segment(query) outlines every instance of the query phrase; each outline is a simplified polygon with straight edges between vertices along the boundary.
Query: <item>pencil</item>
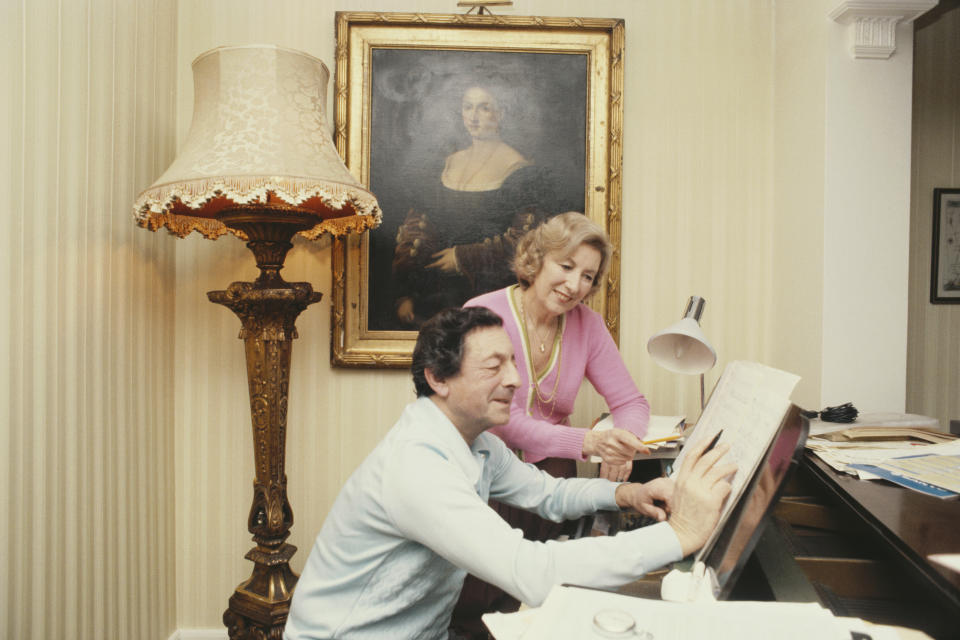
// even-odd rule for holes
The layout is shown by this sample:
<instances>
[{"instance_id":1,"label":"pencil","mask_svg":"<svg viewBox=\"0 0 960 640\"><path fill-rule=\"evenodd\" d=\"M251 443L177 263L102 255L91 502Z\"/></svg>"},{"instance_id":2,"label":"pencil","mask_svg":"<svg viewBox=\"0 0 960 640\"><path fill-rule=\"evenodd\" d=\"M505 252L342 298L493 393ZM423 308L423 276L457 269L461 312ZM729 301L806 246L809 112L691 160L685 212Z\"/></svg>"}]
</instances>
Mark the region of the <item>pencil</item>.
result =
<instances>
[{"instance_id":1,"label":"pencil","mask_svg":"<svg viewBox=\"0 0 960 640\"><path fill-rule=\"evenodd\" d=\"M674 434L665 437L657 438L650 440L644 440L643 443L645 445L653 444L663 442L674 441L683 437L683 434Z\"/></svg>"}]
</instances>

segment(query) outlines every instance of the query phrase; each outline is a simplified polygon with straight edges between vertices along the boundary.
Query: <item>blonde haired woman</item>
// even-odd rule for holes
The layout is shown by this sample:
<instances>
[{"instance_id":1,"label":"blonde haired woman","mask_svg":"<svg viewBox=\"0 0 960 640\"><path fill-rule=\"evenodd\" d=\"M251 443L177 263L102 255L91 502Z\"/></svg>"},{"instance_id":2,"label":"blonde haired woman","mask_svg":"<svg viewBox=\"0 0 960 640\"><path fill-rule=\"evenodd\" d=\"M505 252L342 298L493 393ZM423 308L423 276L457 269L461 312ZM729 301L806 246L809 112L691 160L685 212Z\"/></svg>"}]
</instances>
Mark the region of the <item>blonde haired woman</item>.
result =
<instances>
[{"instance_id":1,"label":"blonde haired woman","mask_svg":"<svg viewBox=\"0 0 960 640\"><path fill-rule=\"evenodd\" d=\"M600 315L581 303L598 289L608 270L612 250L603 230L579 212L569 212L555 216L521 237L516 248L513 267L519 283L473 298L463 306L485 306L500 315L513 345L520 382L514 395L508 424L489 429L530 462L558 478L576 476L576 462L594 454L602 457L601 476L614 481L628 480L635 451L648 452L641 440L649 420L649 405L636 387ZM451 630L457 638L486 638L480 619L483 612L516 610L520 603L501 590L468 575L453 615ZM576 396L585 377L604 398L613 416L615 428L601 433L568 424ZM546 521L529 512L492 501L489 505L530 540L550 540L562 533L562 524Z\"/></svg>"},{"instance_id":2,"label":"blonde haired woman","mask_svg":"<svg viewBox=\"0 0 960 640\"><path fill-rule=\"evenodd\" d=\"M522 451L525 461L536 463L559 458L565 462L545 463L553 475L575 475L575 460L584 460L593 454L602 457L601 477L624 482L630 474L634 452L646 450L641 441L649 420L649 404L636 387L600 315L581 303L599 288L609 267L611 247L602 229L579 212L568 212L554 217L525 235L518 244L513 265L519 284L472 298L465 306L486 306L500 315L513 344L522 382L514 397L509 424L491 429L512 448ZM606 400L616 428L603 432L568 425L577 393L585 377Z\"/></svg>"}]
</instances>

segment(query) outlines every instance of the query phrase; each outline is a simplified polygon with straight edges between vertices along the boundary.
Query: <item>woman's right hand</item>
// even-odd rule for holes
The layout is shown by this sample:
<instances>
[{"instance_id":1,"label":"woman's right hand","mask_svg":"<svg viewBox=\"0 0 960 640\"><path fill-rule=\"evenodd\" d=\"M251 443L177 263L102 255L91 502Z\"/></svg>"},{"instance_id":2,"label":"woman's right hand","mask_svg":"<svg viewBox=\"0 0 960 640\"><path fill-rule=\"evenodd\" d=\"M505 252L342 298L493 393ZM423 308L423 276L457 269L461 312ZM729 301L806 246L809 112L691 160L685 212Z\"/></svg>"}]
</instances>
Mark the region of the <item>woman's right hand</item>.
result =
<instances>
[{"instance_id":1,"label":"woman's right hand","mask_svg":"<svg viewBox=\"0 0 960 640\"><path fill-rule=\"evenodd\" d=\"M621 466L615 465L610 465L604 462L600 463L599 478L606 479L615 482L627 482L632 470L632 461L628 461L627 463Z\"/></svg>"},{"instance_id":2,"label":"woman's right hand","mask_svg":"<svg viewBox=\"0 0 960 640\"><path fill-rule=\"evenodd\" d=\"M623 466L627 461L632 461L636 452L649 453L648 449L636 435L624 429L614 428L601 431L588 430L584 438L583 451L584 456L599 456L607 465Z\"/></svg>"}]
</instances>

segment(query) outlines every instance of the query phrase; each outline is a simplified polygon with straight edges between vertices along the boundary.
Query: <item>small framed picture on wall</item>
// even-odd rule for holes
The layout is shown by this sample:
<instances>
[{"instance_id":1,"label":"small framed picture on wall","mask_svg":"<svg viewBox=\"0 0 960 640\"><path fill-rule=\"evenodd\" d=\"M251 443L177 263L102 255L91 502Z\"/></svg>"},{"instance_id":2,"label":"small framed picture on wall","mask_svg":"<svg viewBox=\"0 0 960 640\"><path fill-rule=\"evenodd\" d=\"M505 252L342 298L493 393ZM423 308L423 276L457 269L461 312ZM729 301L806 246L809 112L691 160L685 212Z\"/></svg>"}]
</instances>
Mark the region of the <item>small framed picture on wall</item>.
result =
<instances>
[{"instance_id":1,"label":"small framed picture on wall","mask_svg":"<svg viewBox=\"0 0 960 640\"><path fill-rule=\"evenodd\" d=\"M960 188L938 188L934 190L933 207L933 226L931 280L931 289L930 302L936 304L960 304Z\"/></svg>"}]
</instances>

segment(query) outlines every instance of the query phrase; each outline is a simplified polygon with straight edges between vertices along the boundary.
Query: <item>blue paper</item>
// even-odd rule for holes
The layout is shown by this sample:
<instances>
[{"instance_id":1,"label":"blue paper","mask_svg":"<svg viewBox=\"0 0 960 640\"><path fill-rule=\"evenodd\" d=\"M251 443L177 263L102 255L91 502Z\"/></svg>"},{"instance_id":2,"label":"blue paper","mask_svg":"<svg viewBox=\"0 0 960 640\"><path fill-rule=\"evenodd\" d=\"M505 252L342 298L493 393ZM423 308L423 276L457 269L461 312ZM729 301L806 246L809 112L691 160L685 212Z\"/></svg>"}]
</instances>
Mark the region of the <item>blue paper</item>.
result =
<instances>
[{"instance_id":1,"label":"blue paper","mask_svg":"<svg viewBox=\"0 0 960 640\"><path fill-rule=\"evenodd\" d=\"M867 472L904 487L935 497L943 499L955 499L960 497L960 494L911 478L899 475L878 466L867 464L850 464L849 467Z\"/></svg>"}]
</instances>

